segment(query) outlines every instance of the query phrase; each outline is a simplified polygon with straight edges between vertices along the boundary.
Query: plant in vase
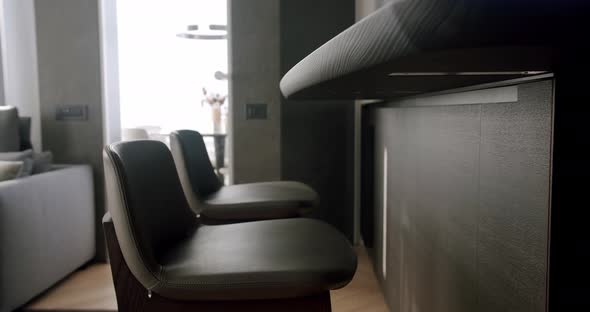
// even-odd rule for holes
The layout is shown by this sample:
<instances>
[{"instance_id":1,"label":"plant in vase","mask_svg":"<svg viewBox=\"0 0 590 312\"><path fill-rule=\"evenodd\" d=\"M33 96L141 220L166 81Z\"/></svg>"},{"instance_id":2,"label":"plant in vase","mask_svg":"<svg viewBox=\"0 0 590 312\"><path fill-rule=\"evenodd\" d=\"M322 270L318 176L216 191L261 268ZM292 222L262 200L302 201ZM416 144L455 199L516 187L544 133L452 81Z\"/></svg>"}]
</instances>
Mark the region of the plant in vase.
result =
<instances>
[{"instance_id":1,"label":"plant in vase","mask_svg":"<svg viewBox=\"0 0 590 312\"><path fill-rule=\"evenodd\" d=\"M209 92L206 88L203 88L204 99L202 100L202 104L207 103L210 105L212 111L213 129L213 133L222 133L222 107L227 99L227 95L221 95L218 93L213 93Z\"/></svg>"}]
</instances>

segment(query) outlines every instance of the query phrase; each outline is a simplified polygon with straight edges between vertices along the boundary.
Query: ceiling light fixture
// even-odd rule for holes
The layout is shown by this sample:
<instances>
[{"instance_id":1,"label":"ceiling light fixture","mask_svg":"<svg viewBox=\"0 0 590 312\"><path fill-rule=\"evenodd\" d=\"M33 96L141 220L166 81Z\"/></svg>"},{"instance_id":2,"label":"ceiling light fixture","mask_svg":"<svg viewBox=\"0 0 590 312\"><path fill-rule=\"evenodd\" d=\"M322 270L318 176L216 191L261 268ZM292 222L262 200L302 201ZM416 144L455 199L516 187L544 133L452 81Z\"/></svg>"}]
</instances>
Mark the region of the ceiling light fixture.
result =
<instances>
[{"instance_id":1,"label":"ceiling light fixture","mask_svg":"<svg viewBox=\"0 0 590 312\"><path fill-rule=\"evenodd\" d=\"M227 39L227 25L219 25L213 24L208 26L208 31L199 33L199 25L187 25L187 32L177 34L177 37L182 38L188 39L205 40L223 40Z\"/></svg>"}]
</instances>

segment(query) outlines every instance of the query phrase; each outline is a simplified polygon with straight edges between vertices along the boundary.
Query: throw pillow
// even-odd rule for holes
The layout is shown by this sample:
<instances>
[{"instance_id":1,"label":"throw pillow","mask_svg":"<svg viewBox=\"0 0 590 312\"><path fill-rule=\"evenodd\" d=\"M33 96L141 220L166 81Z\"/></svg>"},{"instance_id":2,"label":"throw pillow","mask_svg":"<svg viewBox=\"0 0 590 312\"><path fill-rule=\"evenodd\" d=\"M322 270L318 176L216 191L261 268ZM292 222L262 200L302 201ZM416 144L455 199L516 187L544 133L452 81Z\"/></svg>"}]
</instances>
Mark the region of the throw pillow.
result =
<instances>
[{"instance_id":1,"label":"throw pillow","mask_svg":"<svg viewBox=\"0 0 590 312\"><path fill-rule=\"evenodd\" d=\"M17 178L20 172L23 165L23 161L0 161L0 181L4 181L11 180Z\"/></svg>"},{"instance_id":2,"label":"throw pillow","mask_svg":"<svg viewBox=\"0 0 590 312\"><path fill-rule=\"evenodd\" d=\"M0 152L0 161L21 161L27 158L32 158L33 156L33 150L29 149L24 151L18 152Z\"/></svg>"},{"instance_id":3,"label":"throw pillow","mask_svg":"<svg viewBox=\"0 0 590 312\"><path fill-rule=\"evenodd\" d=\"M20 149L19 118L17 109L15 107L5 106L0 106L0 152L12 152L21 150Z\"/></svg>"},{"instance_id":4,"label":"throw pillow","mask_svg":"<svg viewBox=\"0 0 590 312\"><path fill-rule=\"evenodd\" d=\"M47 172L51 170L52 168L53 156L51 151L47 151L40 153L36 153L33 155L33 159L34 163L32 171L33 174L37 174Z\"/></svg>"},{"instance_id":5,"label":"throw pillow","mask_svg":"<svg viewBox=\"0 0 590 312\"><path fill-rule=\"evenodd\" d=\"M24 163L23 164L17 176L17 178L21 178L31 176L33 173L34 166L35 162L34 162L33 158L25 158L22 162Z\"/></svg>"}]
</instances>

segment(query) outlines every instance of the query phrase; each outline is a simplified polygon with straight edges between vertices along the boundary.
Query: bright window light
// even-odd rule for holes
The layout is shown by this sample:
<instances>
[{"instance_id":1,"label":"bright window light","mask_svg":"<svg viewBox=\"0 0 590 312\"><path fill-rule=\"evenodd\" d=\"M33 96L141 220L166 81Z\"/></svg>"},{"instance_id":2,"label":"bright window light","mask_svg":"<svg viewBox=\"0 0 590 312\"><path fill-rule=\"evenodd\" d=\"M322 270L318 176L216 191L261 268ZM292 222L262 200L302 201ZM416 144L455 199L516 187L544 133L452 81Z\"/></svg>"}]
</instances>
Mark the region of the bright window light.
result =
<instances>
[{"instance_id":1,"label":"bright window light","mask_svg":"<svg viewBox=\"0 0 590 312\"><path fill-rule=\"evenodd\" d=\"M228 94L227 80L216 80L216 72L228 73L228 53L227 40L198 40L179 37L179 33L186 32L189 25L198 25L203 29L208 29L209 25L227 25L227 1L213 0L117 0L118 20L121 117L122 128L135 128L139 127L158 128L162 135L178 129L192 129L207 133L213 133L212 111L208 103L202 103L204 97L202 88L206 88L211 93L217 93L223 96ZM221 108L227 113L227 101Z\"/></svg>"}]
</instances>

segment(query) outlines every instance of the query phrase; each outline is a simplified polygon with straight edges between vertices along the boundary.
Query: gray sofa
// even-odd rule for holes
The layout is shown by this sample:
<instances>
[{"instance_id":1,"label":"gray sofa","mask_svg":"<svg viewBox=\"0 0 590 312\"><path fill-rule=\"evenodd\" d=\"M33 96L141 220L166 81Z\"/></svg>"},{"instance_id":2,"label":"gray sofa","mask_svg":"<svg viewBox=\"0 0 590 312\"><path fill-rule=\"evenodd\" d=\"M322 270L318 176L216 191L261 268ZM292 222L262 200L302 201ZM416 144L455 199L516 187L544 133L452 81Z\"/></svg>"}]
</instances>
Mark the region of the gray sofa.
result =
<instances>
[{"instance_id":1,"label":"gray sofa","mask_svg":"<svg viewBox=\"0 0 590 312\"><path fill-rule=\"evenodd\" d=\"M0 312L11 311L21 306L50 287L93 258L95 253L94 199L92 173L90 166L84 165L56 166L49 172L14 180L0 182Z\"/></svg>"}]
</instances>

